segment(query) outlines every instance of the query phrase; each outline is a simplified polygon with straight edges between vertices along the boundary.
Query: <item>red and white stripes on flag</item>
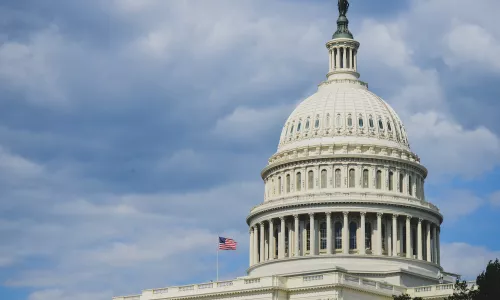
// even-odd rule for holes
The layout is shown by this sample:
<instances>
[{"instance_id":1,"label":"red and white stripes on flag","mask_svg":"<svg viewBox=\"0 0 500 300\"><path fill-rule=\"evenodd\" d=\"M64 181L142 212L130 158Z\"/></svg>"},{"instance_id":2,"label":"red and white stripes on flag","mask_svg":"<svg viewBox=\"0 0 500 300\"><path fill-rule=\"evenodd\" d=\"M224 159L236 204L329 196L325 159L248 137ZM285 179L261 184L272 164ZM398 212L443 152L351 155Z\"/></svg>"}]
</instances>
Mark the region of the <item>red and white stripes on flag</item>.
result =
<instances>
[{"instance_id":1,"label":"red and white stripes on flag","mask_svg":"<svg viewBox=\"0 0 500 300\"><path fill-rule=\"evenodd\" d=\"M236 250L237 244L234 240L229 238L219 237L219 250Z\"/></svg>"}]
</instances>

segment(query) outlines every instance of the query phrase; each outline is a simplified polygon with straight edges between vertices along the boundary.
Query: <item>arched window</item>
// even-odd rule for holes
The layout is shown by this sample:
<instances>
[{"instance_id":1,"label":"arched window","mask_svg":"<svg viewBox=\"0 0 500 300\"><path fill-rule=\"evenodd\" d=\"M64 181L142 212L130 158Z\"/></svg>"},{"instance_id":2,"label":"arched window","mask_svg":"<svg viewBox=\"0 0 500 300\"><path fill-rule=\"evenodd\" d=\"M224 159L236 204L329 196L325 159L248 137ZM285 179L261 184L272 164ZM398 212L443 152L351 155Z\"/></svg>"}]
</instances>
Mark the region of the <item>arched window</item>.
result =
<instances>
[{"instance_id":1,"label":"arched window","mask_svg":"<svg viewBox=\"0 0 500 300\"><path fill-rule=\"evenodd\" d=\"M292 125L290 130L290 134L292 134L294 129L294 125Z\"/></svg>"},{"instance_id":2,"label":"arched window","mask_svg":"<svg viewBox=\"0 0 500 300\"><path fill-rule=\"evenodd\" d=\"M352 250L353 250L357 249L357 225L355 222L351 222L349 225L349 249Z\"/></svg>"},{"instance_id":3,"label":"arched window","mask_svg":"<svg viewBox=\"0 0 500 300\"><path fill-rule=\"evenodd\" d=\"M327 170L323 169L321 172L321 188L323 188L323 189L327 187Z\"/></svg>"},{"instance_id":4,"label":"arched window","mask_svg":"<svg viewBox=\"0 0 500 300\"><path fill-rule=\"evenodd\" d=\"M313 189L314 187L314 173L312 170L308 172L308 189Z\"/></svg>"},{"instance_id":5,"label":"arched window","mask_svg":"<svg viewBox=\"0 0 500 300\"><path fill-rule=\"evenodd\" d=\"M330 114L327 114L326 121L326 127L330 127Z\"/></svg>"},{"instance_id":6,"label":"arched window","mask_svg":"<svg viewBox=\"0 0 500 300\"><path fill-rule=\"evenodd\" d=\"M392 171L390 172L389 173L389 190L392 191L394 190L394 177L393 179L394 175Z\"/></svg>"},{"instance_id":7,"label":"arched window","mask_svg":"<svg viewBox=\"0 0 500 300\"><path fill-rule=\"evenodd\" d=\"M342 119L340 114L338 114L336 118L336 125L337 127L341 127L342 125Z\"/></svg>"},{"instance_id":8,"label":"arched window","mask_svg":"<svg viewBox=\"0 0 500 300\"><path fill-rule=\"evenodd\" d=\"M320 122L320 120L318 119L316 119L315 124L315 128L319 128Z\"/></svg>"},{"instance_id":9,"label":"arched window","mask_svg":"<svg viewBox=\"0 0 500 300\"><path fill-rule=\"evenodd\" d=\"M287 174L286 177L286 192L289 193L290 193L290 187L291 183L290 180L291 182L290 174Z\"/></svg>"},{"instance_id":10,"label":"arched window","mask_svg":"<svg viewBox=\"0 0 500 300\"><path fill-rule=\"evenodd\" d=\"M306 226L306 251L310 251L310 240L311 234L310 227L310 223L307 223Z\"/></svg>"},{"instance_id":11,"label":"arched window","mask_svg":"<svg viewBox=\"0 0 500 300\"><path fill-rule=\"evenodd\" d=\"M396 134L397 141L400 141L400 136L398 130L397 129L395 130Z\"/></svg>"},{"instance_id":12,"label":"arched window","mask_svg":"<svg viewBox=\"0 0 500 300\"><path fill-rule=\"evenodd\" d=\"M381 189L382 181L382 171L380 170L379 169L376 173L376 189Z\"/></svg>"},{"instance_id":13,"label":"arched window","mask_svg":"<svg viewBox=\"0 0 500 300\"><path fill-rule=\"evenodd\" d=\"M335 188L340 188L341 186L341 171L340 169L336 169L335 172Z\"/></svg>"},{"instance_id":14,"label":"arched window","mask_svg":"<svg viewBox=\"0 0 500 300\"><path fill-rule=\"evenodd\" d=\"M363 172L363 188L368 188L369 186L369 173L368 169L364 169Z\"/></svg>"},{"instance_id":15,"label":"arched window","mask_svg":"<svg viewBox=\"0 0 500 300\"><path fill-rule=\"evenodd\" d=\"M404 174L400 174L399 183L399 192L401 193L403 192L404 178Z\"/></svg>"},{"instance_id":16,"label":"arched window","mask_svg":"<svg viewBox=\"0 0 500 300\"><path fill-rule=\"evenodd\" d=\"M381 233L382 239L382 250L385 251L386 249L386 226L383 222L382 225L382 235Z\"/></svg>"},{"instance_id":17,"label":"arched window","mask_svg":"<svg viewBox=\"0 0 500 300\"><path fill-rule=\"evenodd\" d=\"M365 243L366 249L372 249L372 226L370 222L366 222L365 225Z\"/></svg>"},{"instance_id":18,"label":"arched window","mask_svg":"<svg viewBox=\"0 0 500 300\"><path fill-rule=\"evenodd\" d=\"M364 125L364 121L362 117L359 117L358 122L359 127L362 128Z\"/></svg>"},{"instance_id":19,"label":"arched window","mask_svg":"<svg viewBox=\"0 0 500 300\"><path fill-rule=\"evenodd\" d=\"M410 196L413 195L413 183L412 176L409 176L409 183L408 192Z\"/></svg>"},{"instance_id":20,"label":"arched window","mask_svg":"<svg viewBox=\"0 0 500 300\"><path fill-rule=\"evenodd\" d=\"M297 128L297 132L300 132L301 128L301 122L299 122Z\"/></svg>"},{"instance_id":21,"label":"arched window","mask_svg":"<svg viewBox=\"0 0 500 300\"><path fill-rule=\"evenodd\" d=\"M281 195L282 179L281 177L278 177L278 188L277 186L278 191L278 195Z\"/></svg>"},{"instance_id":22,"label":"arched window","mask_svg":"<svg viewBox=\"0 0 500 300\"><path fill-rule=\"evenodd\" d=\"M327 247L327 225L325 221L322 221L320 225L320 250L325 250Z\"/></svg>"},{"instance_id":23,"label":"arched window","mask_svg":"<svg viewBox=\"0 0 500 300\"><path fill-rule=\"evenodd\" d=\"M382 120L379 120L379 129L381 130L385 129L384 128Z\"/></svg>"},{"instance_id":24,"label":"arched window","mask_svg":"<svg viewBox=\"0 0 500 300\"><path fill-rule=\"evenodd\" d=\"M391 125L389 121L387 121L387 127L389 132L393 131L392 130L392 129Z\"/></svg>"},{"instance_id":25,"label":"arched window","mask_svg":"<svg viewBox=\"0 0 500 300\"><path fill-rule=\"evenodd\" d=\"M299 171L296 175L296 191L301 191L301 187L302 183L301 185L302 180L301 178L301 174Z\"/></svg>"},{"instance_id":26,"label":"arched window","mask_svg":"<svg viewBox=\"0 0 500 300\"><path fill-rule=\"evenodd\" d=\"M354 169L350 169L349 172L349 186L350 188L354 188L355 186L355 171Z\"/></svg>"},{"instance_id":27,"label":"arched window","mask_svg":"<svg viewBox=\"0 0 500 300\"><path fill-rule=\"evenodd\" d=\"M349 115L347 119L347 125L350 127L352 127L353 123L352 125L352 117Z\"/></svg>"},{"instance_id":28,"label":"arched window","mask_svg":"<svg viewBox=\"0 0 500 300\"><path fill-rule=\"evenodd\" d=\"M305 128L307 129L305 130L308 130L310 126L310 123L309 118L306 122Z\"/></svg>"},{"instance_id":29,"label":"arched window","mask_svg":"<svg viewBox=\"0 0 500 300\"><path fill-rule=\"evenodd\" d=\"M373 128L374 126L374 122L372 118L370 116L369 120L369 124L370 128Z\"/></svg>"},{"instance_id":30,"label":"arched window","mask_svg":"<svg viewBox=\"0 0 500 300\"><path fill-rule=\"evenodd\" d=\"M336 222L335 225L335 249L342 249L342 223L340 222Z\"/></svg>"}]
</instances>

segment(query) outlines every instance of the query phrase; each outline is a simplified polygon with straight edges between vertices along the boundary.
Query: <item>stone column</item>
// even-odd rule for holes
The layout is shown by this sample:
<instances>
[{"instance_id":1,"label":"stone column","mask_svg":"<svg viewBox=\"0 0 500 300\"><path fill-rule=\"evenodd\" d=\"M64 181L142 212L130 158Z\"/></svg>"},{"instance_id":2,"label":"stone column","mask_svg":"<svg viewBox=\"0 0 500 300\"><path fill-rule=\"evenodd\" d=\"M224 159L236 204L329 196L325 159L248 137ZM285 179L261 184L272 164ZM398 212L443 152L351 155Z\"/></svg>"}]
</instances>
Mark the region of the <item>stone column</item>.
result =
<instances>
[{"instance_id":1,"label":"stone column","mask_svg":"<svg viewBox=\"0 0 500 300\"><path fill-rule=\"evenodd\" d=\"M437 256L436 254L437 260L437 264L440 265L440 227L438 227L436 232L437 234L437 239L436 237L437 245Z\"/></svg>"},{"instance_id":2,"label":"stone column","mask_svg":"<svg viewBox=\"0 0 500 300\"><path fill-rule=\"evenodd\" d=\"M299 252L299 217L298 215L294 215L294 256L297 257L298 257L300 253Z\"/></svg>"},{"instance_id":3,"label":"stone column","mask_svg":"<svg viewBox=\"0 0 500 300\"><path fill-rule=\"evenodd\" d=\"M309 214L310 218L310 255L312 256L316 255L316 233L315 224L314 213L311 213Z\"/></svg>"},{"instance_id":4,"label":"stone column","mask_svg":"<svg viewBox=\"0 0 500 300\"><path fill-rule=\"evenodd\" d=\"M274 260L275 258L275 248L276 242L275 244L274 229L274 224L273 219L270 219L269 222L269 260Z\"/></svg>"},{"instance_id":5,"label":"stone column","mask_svg":"<svg viewBox=\"0 0 500 300\"><path fill-rule=\"evenodd\" d=\"M418 232L417 236L418 250L418 259L421 260L423 259L423 248L422 241L423 243L422 236L422 221L423 221L420 217L418 220Z\"/></svg>"},{"instance_id":6,"label":"stone column","mask_svg":"<svg viewBox=\"0 0 500 300\"><path fill-rule=\"evenodd\" d=\"M411 216L408 215L406 218L406 258L410 258L412 257L411 244Z\"/></svg>"},{"instance_id":7,"label":"stone column","mask_svg":"<svg viewBox=\"0 0 500 300\"><path fill-rule=\"evenodd\" d=\"M357 50L355 50L354 53L354 68L356 72L357 69Z\"/></svg>"},{"instance_id":8,"label":"stone column","mask_svg":"<svg viewBox=\"0 0 500 300\"><path fill-rule=\"evenodd\" d=\"M293 234L292 223L290 222L288 222L288 233L287 233L289 238L288 241L288 253L287 257L292 257L293 245L293 239L292 241Z\"/></svg>"},{"instance_id":9,"label":"stone column","mask_svg":"<svg viewBox=\"0 0 500 300\"><path fill-rule=\"evenodd\" d=\"M327 212L326 214L327 230L326 234L327 236L327 253L328 255L332 254L332 231L331 216L331 212Z\"/></svg>"},{"instance_id":10,"label":"stone column","mask_svg":"<svg viewBox=\"0 0 500 300\"><path fill-rule=\"evenodd\" d=\"M336 47L337 52L336 55L336 69L338 70L340 67L340 47Z\"/></svg>"},{"instance_id":11,"label":"stone column","mask_svg":"<svg viewBox=\"0 0 500 300\"><path fill-rule=\"evenodd\" d=\"M393 215L392 230L392 240L393 244L392 245L393 249L392 252L393 256L398 256L397 246L398 238L398 230L397 223L398 215Z\"/></svg>"},{"instance_id":12,"label":"stone column","mask_svg":"<svg viewBox=\"0 0 500 300\"><path fill-rule=\"evenodd\" d=\"M366 212L362 212L360 213L361 217L361 238L360 249L359 253L363 255L366 254L366 238L365 240L366 232L366 225L365 227L366 219Z\"/></svg>"},{"instance_id":13,"label":"stone column","mask_svg":"<svg viewBox=\"0 0 500 300\"><path fill-rule=\"evenodd\" d=\"M428 262L432 262L431 242L431 226L430 222L427 222L426 227L426 258Z\"/></svg>"},{"instance_id":14,"label":"stone column","mask_svg":"<svg viewBox=\"0 0 500 300\"><path fill-rule=\"evenodd\" d=\"M262 222L259 224L260 228L259 230L260 234L260 257L259 261L262 262L266 261L265 260L265 237L264 222Z\"/></svg>"},{"instance_id":15,"label":"stone column","mask_svg":"<svg viewBox=\"0 0 500 300\"><path fill-rule=\"evenodd\" d=\"M434 243L432 251L433 255L432 262L437 263L437 234L436 225L433 224L432 227L432 232Z\"/></svg>"},{"instance_id":16,"label":"stone column","mask_svg":"<svg viewBox=\"0 0 500 300\"><path fill-rule=\"evenodd\" d=\"M332 54L333 50L331 49L329 49L329 71L332 72L332 66L333 62L332 64L333 59L332 55L334 54Z\"/></svg>"},{"instance_id":17,"label":"stone column","mask_svg":"<svg viewBox=\"0 0 500 300\"><path fill-rule=\"evenodd\" d=\"M348 221L348 216L349 212L343 212L344 220L343 224L342 239L343 254L349 254L349 245L348 226L349 226Z\"/></svg>"},{"instance_id":18,"label":"stone column","mask_svg":"<svg viewBox=\"0 0 500 300\"><path fill-rule=\"evenodd\" d=\"M346 69L347 67L347 48L345 47L343 47L343 69Z\"/></svg>"},{"instance_id":19,"label":"stone column","mask_svg":"<svg viewBox=\"0 0 500 300\"><path fill-rule=\"evenodd\" d=\"M258 239L259 241L258 234L258 226L256 225L254 225L254 242L253 244L254 248L253 252L254 258L254 264L260 263L259 262L259 253L258 248L259 250L259 244Z\"/></svg>"},{"instance_id":20,"label":"stone column","mask_svg":"<svg viewBox=\"0 0 500 300\"><path fill-rule=\"evenodd\" d=\"M382 219L383 213L377 213L377 249L376 254L378 255L382 255Z\"/></svg>"},{"instance_id":21,"label":"stone column","mask_svg":"<svg viewBox=\"0 0 500 300\"><path fill-rule=\"evenodd\" d=\"M285 257L285 217L280 217L281 224L280 225L279 241L278 254L278 258L281 259Z\"/></svg>"},{"instance_id":22,"label":"stone column","mask_svg":"<svg viewBox=\"0 0 500 300\"><path fill-rule=\"evenodd\" d=\"M250 244L249 251L249 265L252 266L253 264L253 246L254 236L253 227L250 227L249 232L250 237L249 246Z\"/></svg>"}]
</instances>

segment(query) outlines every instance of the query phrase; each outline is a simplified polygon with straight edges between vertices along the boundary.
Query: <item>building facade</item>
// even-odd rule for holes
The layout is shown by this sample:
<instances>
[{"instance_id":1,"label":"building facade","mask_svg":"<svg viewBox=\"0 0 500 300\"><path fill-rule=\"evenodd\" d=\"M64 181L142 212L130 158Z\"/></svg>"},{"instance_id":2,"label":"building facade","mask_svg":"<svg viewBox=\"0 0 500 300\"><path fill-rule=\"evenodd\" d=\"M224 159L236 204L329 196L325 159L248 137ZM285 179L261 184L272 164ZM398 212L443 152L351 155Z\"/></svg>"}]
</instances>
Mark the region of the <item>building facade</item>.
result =
<instances>
[{"instance_id":1,"label":"building facade","mask_svg":"<svg viewBox=\"0 0 500 300\"><path fill-rule=\"evenodd\" d=\"M359 45L349 30L347 17L342 13L337 22L338 28L331 40L327 42L329 69L326 80L319 85L317 92L302 102L292 113L283 127L277 151L269 160L262 173L265 190L263 203L252 208L248 216L250 253L248 275L234 280L146 290L140 295L113 298L119 300L186 299L267 299L271 300L300 299L331 300L372 299L392 299L392 295L406 294L427 299L441 299L453 293L453 285L456 275L445 272L440 264L440 227L443 217L436 206L426 200L424 187L427 171L416 154L412 152L404 125L390 105L370 91L367 84L359 80L357 60Z\"/></svg>"}]
</instances>

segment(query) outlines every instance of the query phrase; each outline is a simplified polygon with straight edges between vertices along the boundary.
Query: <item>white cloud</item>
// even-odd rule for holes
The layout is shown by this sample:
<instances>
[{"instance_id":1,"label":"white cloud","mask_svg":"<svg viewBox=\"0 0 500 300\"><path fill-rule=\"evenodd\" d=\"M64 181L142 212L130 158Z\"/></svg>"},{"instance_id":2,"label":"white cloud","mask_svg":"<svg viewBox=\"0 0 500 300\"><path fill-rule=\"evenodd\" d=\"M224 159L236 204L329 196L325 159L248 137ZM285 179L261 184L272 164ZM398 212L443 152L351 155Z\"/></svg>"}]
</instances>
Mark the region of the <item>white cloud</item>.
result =
<instances>
[{"instance_id":1,"label":"white cloud","mask_svg":"<svg viewBox=\"0 0 500 300\"><path fill-rule=\"evenodd\" d=\"M441 195L434 198L430 199L431 202L436 204L440 209L441 213L445 216L446 222L453 222L462 217L474 213L478 208L486 203L485 200L475 195L472 191L466 190L451 190L447 191L442 191Z\"/></svg>"},{"instance_id":2,"label":"white cloud","mask_svg":"<svg viewBox=\"0 0 500 300\"><path fill-rule=\"evenodd\" d=\"M494 251L481 246L470 245L466 243L443 243L441 246L441 264L446 271L462 275L464 279L473 280L486 268L488 262L497 258L500 258L500 251Z\"/></svg>"}]
</instances>

